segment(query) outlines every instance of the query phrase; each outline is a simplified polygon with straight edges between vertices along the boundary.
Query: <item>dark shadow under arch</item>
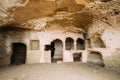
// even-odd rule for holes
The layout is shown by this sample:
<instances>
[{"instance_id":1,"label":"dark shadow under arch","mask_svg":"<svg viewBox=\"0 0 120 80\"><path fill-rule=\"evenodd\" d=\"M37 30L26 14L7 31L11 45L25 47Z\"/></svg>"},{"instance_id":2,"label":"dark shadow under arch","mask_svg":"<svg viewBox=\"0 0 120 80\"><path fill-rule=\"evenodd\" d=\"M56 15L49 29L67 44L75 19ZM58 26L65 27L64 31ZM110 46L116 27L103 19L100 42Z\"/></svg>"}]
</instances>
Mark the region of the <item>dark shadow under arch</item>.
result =
<instances>
[{"instance_id":1,"label":"dark shadow under arch","mask_svg":"<svg viewBox=\"0 0 120 80\"><path fill-rule=\"evenodd\" d=\"M74 41L71 37L67 37L69 38L66 38L65 44L66 48L66 50L74 50Z\"/></svg>"},{"instance_id":2,"label":"dark shadow under arch","mask_svg":"<svg viewBox=\"0 0 120 80\"><path fill-rule=\"evenodd\" d=\"M51 54L51 61L53 62L57 62L58 60L62 61L63 59L63 44L62 40L58 39L56 39L52 41L50 46Z\"/></svg>"},{"instance_id":3,"label":"dark shadow under arch","mask_svg":"<svg viewBox=\"0 0 120 80\"><path fill-rule=\"evenodd\" d=\"M12 53L13 51L11 58L11 64L25 64L26 58L27 46L25 44L21 43L13 43L12 46Z\"/></svg>"},{"instance_id":4,"label":"dark shadow under arch","mask_svg":"<svg viewBox=\"0 0 120 80\"><path fill-rule=\"evenodd\" d=\"M91 51L88 55L88 62L91 63L99 65L104 67L105 65L103 59L103 58L100 52L96 51Z\"/></svg>"},{"instance_id":5,"label":"dark shadow under arch","mask_svg":"<svg viewBox=\"0 0 120 80\"><path fill-rule=\"evenodd\" d=\"M77 50L84 50L85 48L85 44L83 39L79 38L78 38L76 42L77 42Z\"/></svg>"}]
</instances>

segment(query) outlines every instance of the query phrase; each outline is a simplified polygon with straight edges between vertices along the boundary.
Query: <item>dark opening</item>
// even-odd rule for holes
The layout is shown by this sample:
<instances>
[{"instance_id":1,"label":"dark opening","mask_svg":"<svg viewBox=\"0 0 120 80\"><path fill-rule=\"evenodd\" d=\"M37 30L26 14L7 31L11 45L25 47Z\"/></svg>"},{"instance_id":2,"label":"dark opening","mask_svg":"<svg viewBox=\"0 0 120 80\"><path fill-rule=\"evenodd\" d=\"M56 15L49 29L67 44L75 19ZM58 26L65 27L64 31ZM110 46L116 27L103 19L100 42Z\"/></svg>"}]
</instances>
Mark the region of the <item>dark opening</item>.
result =
<instances>
[{"instance_id":1,"label":"dark opening","mask_svg":"<svg viewBox=\"0 0 120 80\"><path fill-rule=\"evenodd\" d=\"M79 38L77 40L77 50L84 50L85 49L84 46L84 40Z\"/></svg>"},{"instance_id":2,"label":"dark opening","mask_svg":"<svg viewBox=\"0 0 120 80\"><path fill-rule=\"evenodd\" d=\"M22 43L13 43L12 45L13 49L13 53L11 59L11 64L25 64L26 58L26 45Z\"/></svg>"},{"instance_id":3,"label":"dark opening","mask_svg":"<svg viewBox=\"0 0 120 80\"><path fill-rule=\"evenodd\" d=\"M51 47L50 45L51 53L51 58L53 58L55 54L55 43L53 42L51 42Z\"/></svg>"},{"instance_id":4,"label":"dark opening","mask_svg":"<svg viewBox=\"0 0 120 80\"><path fill-rule=\"evenodd\" d=\"M62 61L63 57L63 53L62 55L63 51L63 44L61 40L57 39L53 41L52 41L50 46L51 54L51 62L53 62Z\"/></svg>"},{"instance_id":5,"label":"dark opening","mask_svg":"<svg viewBox=\"0 0 120 80\"><path fill-rule=\"evenodd\" d=\"M74 48L74 40L71 38L66 38L66 50L73 50Z\"/></svg>"},{"instance_id":6,"label":"dark opening","mask_svg":"<svg viewBox=\"0 0 120 80\"><path fill-rule=\"evenodd\" d=\"M73 54L74 62L78 62L81 61L81 57L82 57L81 53L75 53Z\"/></svg>"},{"instance_id":7,"label":"dark opening","mask_svg":"<svg viewBox=\"0 0 120 80\"><path fill-rule=\"evenodd\" d=\"M105 3L110 1L112 0L101 0L101 2L105 2Z\"/></svg>"},{"instance_id":8,"label":"dark opening","mask_svg":"<svg viewBox=\"0 0 120 80\"><path fill-rule=\"evenodd\" d=\"M96 64L100 66L104 66L103 67L105 66L101 53L100 55L100 52L95 51L91 51L88 55L88 62L91 63Z\"/></svg>"},{"instance_id":9,"label":"dark opening","mask_svg":"<svg viewBox=\"0 0 120 80\"><path fill-rule=\"evenodd\" d=\"M50 49L50 45L45 45L45 51L49 51Z\"/></svg>"}]
</instances>

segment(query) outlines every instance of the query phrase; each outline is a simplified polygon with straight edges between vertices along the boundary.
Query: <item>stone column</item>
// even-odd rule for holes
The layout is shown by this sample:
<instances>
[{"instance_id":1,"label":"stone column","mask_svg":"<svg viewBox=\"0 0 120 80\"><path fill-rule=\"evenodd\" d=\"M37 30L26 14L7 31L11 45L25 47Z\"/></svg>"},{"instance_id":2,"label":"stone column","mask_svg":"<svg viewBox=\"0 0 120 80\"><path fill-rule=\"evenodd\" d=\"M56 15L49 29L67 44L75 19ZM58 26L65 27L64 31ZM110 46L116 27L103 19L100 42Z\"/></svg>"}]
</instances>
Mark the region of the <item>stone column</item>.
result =
<instances>
[{"instance_id":1,"label":"stone column","mask_svg":"<svg viewBox=\"0 0 120 80\"><path fill-rule=\"evenodd\" d=\"M63 54L66 49L65 43L65 39L61 41L63 41Z\"/></svg>"},{"instance_id":2,"label":"stone column","mask_svg":"<svg viewBox=\"0 0 120 80\"><path fill-rule=\"evenodd\" d=\"M94 42L93 38L89 39L91 40L91 48L94 48Z\"/></svg>"},{"instance_id":3,"label":"stone column","mask_svg":"<svg viewBox=\"0 0 120 80\"><path fill-rule=\"evenodd\" d=\"M77 43L75 39L74 44L74 50L77 50Z\"/></svg>"},{"instance_id":4,"label":"stone column","mask_svg":"<svg viewBox=\"0 0 120 80\"><path fill-rule=\"evenodd\" d=\"M86 45L85 49L91 48L91 39L88 39L84 42L86 43L85 47Z\"/></svg>"},{"instance_id":5,"label":"stone column","mask_svg":"<svg viewBox=\"0 0 120 80\"><path fill-rule=\"evenodd\" d=\"M84 36L84 51L82 53L82 62L85 63L87 62L88 54L87 41L87 34L83 34Z\"/></svg>"},{"instance_id":6,"label":"stone column","mask_svg":"<svg viewBox=\"0 0 120 80\"><path fill-rule=\"evenodd\" d=\"M73 62L73 55L70 54L72 53L68 50L66 50L65 52L64 50L63 57L63 62Z\"/></svg>"},{"instance_id":7,"label":"stone column","mask_svg":"<svg viewBox=\"0 0 120 80\"><path fill-rule=\"evenodd\" d=\"M41 55L40 62L43 63L45 62L44 57L44 45L41 45Z\"/></svg>"},{"instance_id":8,"label":"stone column","mask_svg":"<svg viewBox=\"0 0 120 80\"><path fill-rule=\"evenodd\" d=\"M65 58L64 54L66 50L65 41L65 39L61 40L63 41L63 63L65 60L64 56Z\"/></svg>"},{"instance_id":9,"label":"stone column","mask_svg":"<svg viewBox=\"0 0 120 80\"><path fill-rule=\"evenodd\" d=\"M88 48L88 41L87 40L83 40L85 41L84 48L86 51Z\"/></svg>"},{"instance_id":10,"label":"stone column","mask_svg":"<svg viewBox=\"0 0 120 80\"><path fill-rule=\"evenodd\" d=\"M88 59L87 55L88 57L88 51L86 50L85 49L82 53L82 62L85 63L87 62L87 57Z\"/></svg>"}]
</instances>

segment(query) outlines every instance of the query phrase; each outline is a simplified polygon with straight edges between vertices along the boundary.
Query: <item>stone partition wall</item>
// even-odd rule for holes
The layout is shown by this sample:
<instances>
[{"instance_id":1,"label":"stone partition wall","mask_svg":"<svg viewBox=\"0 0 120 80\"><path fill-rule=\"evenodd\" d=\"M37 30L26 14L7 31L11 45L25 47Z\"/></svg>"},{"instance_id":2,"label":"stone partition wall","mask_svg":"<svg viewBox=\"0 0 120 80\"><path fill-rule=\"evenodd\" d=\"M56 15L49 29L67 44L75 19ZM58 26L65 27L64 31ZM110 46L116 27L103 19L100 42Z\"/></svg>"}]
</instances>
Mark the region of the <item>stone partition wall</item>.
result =
<instances>
[{"instance_id":1,"label":"stone partition wall","mask_svg":"<svg viewBox=\"0 0 120 80\"><path fill-rule=\"evenodd\" d=\"M9 36L8 38L7 36L7 40L6 44L8 48L7 49L7 53L9 56L9 60L8 58L9 65L11 62L11 58L13 54L13 48L12 44L15 43L21 43L25 44L27 48L26 53L26 59L25 63L29 64L36 63L50 63L51 61L51 51L49 50L46 51L45 49L45 45L50 45L52 41L53 41L57 39L61 40L62 44L63 44L62 47L63 48L62 51L62 58L63 58L63 54L66 50L65 42L66 38L70 37L74 40L74 48L73 52L71 50L67 50L71 52L72 52L71 54L72 56L74 51L75 52L76 49L75 46L77 46L76 43L77 39L80 38L84 40L83 34L76 33L65 31L54 30L52 31L40 31L42 32L34 31L21 31L23 32L15 31L10 31L8 32ZM61 60L63 61L65 60Z\"/></svg>"},{"instance_id":2,"label":"stone partition wall","mask_svg":"<svg viewBox=\"0 0 120 80\"><path fill-rule=\"evenodd\" d=\"M23 32L17 31L8 31L8 37L6 39L6 50L7 56L5 61L5 64L11 64L11 59L13 55L13 43L18 43L26 45L26 58L25 62L26 64L39 63L48 63L60 61L63 62L74 62L77 55L78 62L79 61L86 63L88 60L88 56L91 51L96 51L100 53L102 55L103 61L105 60L106 56L109 56L110 54L109 50L108 50L105 48L97 47L93 47L91 44L91 47L87 47L85 46L89 43L83 43L85 42L83 34L77 33L72 32L63 30L49 30L38 32L40 31L31 31L27 30L29 31L21 31ZM51 54L52 53L50 47L52 42L56 41L54 40L58 40L60 41L59 45L57 42L55 46L56 50L55 55L52 59ZM69 45L68 43L68 46L70 46L74 47L68 50L66 48L66 40L67 38L71 38L73 41L73 45ZM89 44L94 43L94 41L90 41ZM80 47L80 44L82 47L77 48L78 46L78 42ZM79 40L84 40L81 42L77 41ZM62 51L57 51L60 49ZM61 45L61 49L60 46L60 44ZM59 54L56 53L60 52L59 53ZM57 61L52 61L55 60ZM62 46L61 44L62 43Z\"/></svg>"},{"instance_id":3,"label":"stone partition wall","mask_svg":"<svg viewBox=\"0 0 120 80\"><path fill-rule=\"evenodd\" d=\"M76 56L79 62L81 62L79 61L86 63L88 60L88 56L91 51L95 51L100 52L103 58L103 62L105 58L105 57L111 55L109 54L110 52L106 48L94 47L91 44L91 47L87 47L85 46L89 43L85 43L84 37L83 34L79 33L69 32L71 31L59 30L54 30L38 31L31 31L27 30L29 31L8 31L8 37L6 39L6 50L7 56L5 62L5 64L11 64L11 58L13 55L13 43L18 43L26 45L26 58L25 62L26 64L39 63L50 63L59 61L64 62L74 62L76 60ZM52 52L50 48L52 42L54 42L59 39L60 43L56 43L55 46L56 49L54 57L51 57ZM72 48L67 50L66 47L66 40L67 38L71 38L73 41L73 45L68 44L69 47L73 46L72 47ZM89 44L94 43L94 41L90 41ZM81 42L77 41L79 40L83 42ZM81 47L77 48L79 47L78 46L83 46ZM79 45L78 44L79 42ZM99 46L99 43L98 44ZM60 54L57 54L58 53ZM54 60L56 61L53 61Z\"/></svg>"}]
</instances>

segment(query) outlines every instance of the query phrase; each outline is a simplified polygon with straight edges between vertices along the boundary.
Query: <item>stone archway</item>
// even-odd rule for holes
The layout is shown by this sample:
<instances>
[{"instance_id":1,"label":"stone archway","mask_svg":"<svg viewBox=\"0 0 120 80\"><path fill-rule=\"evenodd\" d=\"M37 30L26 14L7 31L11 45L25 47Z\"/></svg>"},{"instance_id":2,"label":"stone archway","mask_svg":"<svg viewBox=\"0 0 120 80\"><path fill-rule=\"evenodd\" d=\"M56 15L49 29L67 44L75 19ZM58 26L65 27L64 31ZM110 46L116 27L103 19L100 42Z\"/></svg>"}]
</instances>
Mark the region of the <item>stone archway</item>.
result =
<instances>
[{"instance_id":1,"label":"stone archway","mask_svg":"<svg viewBox=\"0 0 120 80\"><path fill-rule=\"evenodd\" d=\"M50 46L51 54L51 62L53 62L62 61L63 59L63 43L60 39L56 39L52 41Z\"/></svg>"},{"instance_id":2,"label":"stone archway","mask_svg":"<svg viewBox=\"0 0 120 80\"><path fill-rule=\"evenodd\" d=\"M68 37L68 39L67 37L65 43L66 49L67 50L74 50L74 40L72 38Z\"/></svg>"},{"instance_id":3,"label":"stone archway","mask_svg":"<svg viewBox=\"0 0 120 80\"><path fill-rule=\"evenodd\" d=\"M11 64L25 64L26 58L26 52L27 48L25 44L21 43L13 43L12 46L12 53L13 51L11 58Z\"/></svg>"},{"instance_id":4,"label":"stone archway","mask_svg":"<svg viewBox=\"0 0 120 80\"><path fill-rule=\"evenodd\" d=\"M85 48L84 44L85 46L84 41L84 40L80 38L78 38L77 40L77 44L76 47L77 45L77 50L84 50Z\"/></svg>"},{"instance_id":5,"label":"stone archway","mask_svg":"<svg viewBox=\"0 0 120 80\"><path fill-rule=\"evenodd\" d=\"M90 53L89 51L88 58L88 62L91 63L96 64L101 66L105 66L103 59L103 57L100 52L96 51L91 51Z\"/></svg>"}]
</instances>

